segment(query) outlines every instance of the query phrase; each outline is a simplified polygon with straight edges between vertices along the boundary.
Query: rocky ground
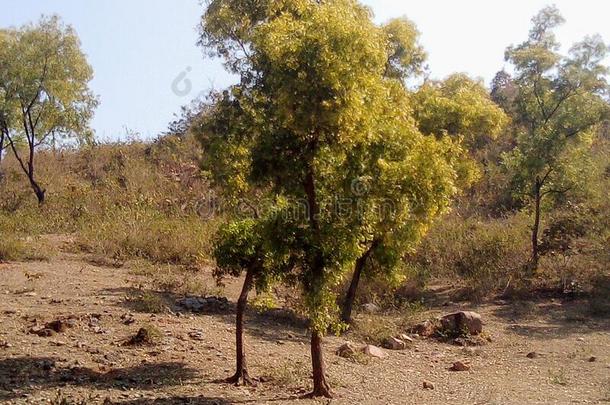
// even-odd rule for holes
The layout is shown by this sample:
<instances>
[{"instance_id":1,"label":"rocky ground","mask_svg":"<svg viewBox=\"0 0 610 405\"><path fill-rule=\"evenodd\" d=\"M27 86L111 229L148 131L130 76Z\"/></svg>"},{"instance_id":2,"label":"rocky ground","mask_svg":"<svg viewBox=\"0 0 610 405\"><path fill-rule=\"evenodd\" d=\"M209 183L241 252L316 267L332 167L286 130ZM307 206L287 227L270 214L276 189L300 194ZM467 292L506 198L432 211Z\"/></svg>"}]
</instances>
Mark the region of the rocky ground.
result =
<instances>
[{"instance_id":1,"label":"rocky ground","mask_svg":"<svg viewBox=\"0 0 610 405\"><path fill-rule=\"evenodd\" d=\"M257 387L234 387L217 381L232 374L234 328L232 310L239 288L239 280L228 285L224 291L228 299L199 300L196 314L176 304L177 296L161 295L169 310L154 315L135 305L134 296L141 295L146 276L135 275L129 268L102 267L88 263L79 255L63 253L47 262L0 264L0 403L152 404L317 403L313 400L300 399L310 387L307 331L302 322L283 311L272 311L263 315L250 314L247 321L247 342L251 375L260 378ZM485 345L467 348L428 338L405 336L406 348L401 350L383 350L382 359L365 354L347 359L336 354L337 349L354 336L326 338L324 343L329 377L336 397L329 403L344 404L475 404L610 403L610 320L587 318L581 302L548 299L526 304L497 301L474 308L458 304L430 309L430 316L445 312L474 309L483 316ZM133 340L140 328L145 328L145 335ZM363 344L354 340L353 346L357 351ZM199 274L206 279L211 280L211 274Z\"/></svg>"}]
</instances>

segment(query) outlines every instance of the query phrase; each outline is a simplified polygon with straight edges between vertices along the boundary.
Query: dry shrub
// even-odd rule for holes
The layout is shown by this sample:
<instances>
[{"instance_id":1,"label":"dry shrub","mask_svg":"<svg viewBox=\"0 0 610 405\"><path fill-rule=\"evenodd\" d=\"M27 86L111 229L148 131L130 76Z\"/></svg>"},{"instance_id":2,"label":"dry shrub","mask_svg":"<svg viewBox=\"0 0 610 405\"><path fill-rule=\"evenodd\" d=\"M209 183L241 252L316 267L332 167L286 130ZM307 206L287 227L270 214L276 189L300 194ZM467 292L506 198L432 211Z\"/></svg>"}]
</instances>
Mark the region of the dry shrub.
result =
<instances>
[{"instance_id":1,"label":"dry shrub","mask_svg":"<svg viewBox=\"0 0 610 405\"><path fill-rule=\"evenodd\" d=\"M156 263L168 263L199 267L203 266L207 263L215 230L216 222L203 220L196 216L184 217L171 217L150 209L124 208L110 213L107 217L95 219L84 225L80 232L78 240L80 245L83 250L121 260L136 258L146 259Z\"/></svg>"},{"instance_id":2,"label":"dry shrub","mask_svg":"<svg viewBox=\"0 0 610 405\"><path fill-rule=\"evenodd\" d=\"M52 248L42 241L25 238L20 238L12 234L2 234L0 238L0 262L11 261L48 261L54 253Z\"/></svg>"},{"instance_id":3,"label":"dry shrub","mask_svg":"<svg viewBox=\"0 0 610 405\"><path fill-rule=\"evenodd\" d=\"M33 235L74 233L81 248L90 253L97 263L115 263L134 258L143 258L158 263L173 263L199 267L207 262L211 237L215 228L212 196L207 181L201 176L197 165L198 149L191 138L170 136L154 143L138 142L102 144L75 149L41 150L37 156L37 170L41 184L47 189L47 200L42 207L38 206L26 180L13 158L9 154L3 163L4 178L0 184L0 230L3 235Z\"/></svg>"},{"instance_id":4,"label":"dry shrub","mask_svg":"<svg viewBox=\"0 0 610 405\"><path fill-rule=\"evenodd\" d=\"M529 238L527 216L516 215L500 219L462 218L456 215L452 215L437 223L424 240L415 254L407 258L413 265L425 268L423 272L433 277L453 279L458 276L466 287L466 298L477 301L482 299L489 294L505 288L517 277L529 257L528 244Z\"/></svg>"}]
</instances>

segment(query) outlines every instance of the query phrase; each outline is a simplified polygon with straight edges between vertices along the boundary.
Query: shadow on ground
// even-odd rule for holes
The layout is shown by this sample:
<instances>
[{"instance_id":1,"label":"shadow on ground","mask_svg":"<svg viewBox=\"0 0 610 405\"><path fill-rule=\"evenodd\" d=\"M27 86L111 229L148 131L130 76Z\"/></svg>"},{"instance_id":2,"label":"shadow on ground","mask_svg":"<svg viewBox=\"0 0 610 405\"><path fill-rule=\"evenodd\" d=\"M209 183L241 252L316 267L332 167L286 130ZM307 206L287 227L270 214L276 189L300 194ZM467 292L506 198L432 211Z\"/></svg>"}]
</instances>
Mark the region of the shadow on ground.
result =
<instances>
[{"instance_id":1,"label":"shadow on ground","mask_svg":"<svg viewBox=\"0 0 610 405\"><path fill-rule=\"evenodd\" d=\"M185 296L165 292L161 292L130 287L122 287L102 290L103 295L122 296L127 297L118 302L119 306L131 311L145 313L163 312L168 309L175 313L188 313L194 316L213 316L230 326L234 326L236 306L234 302L229 301L228 305L218 308L211 307L197 312L192 312L176 304L179 299ZM275 308L263 311L257 311L248 306L246 313L246 328L249 335L258 337L264 340L275 342L307 340L306 336L308 323L306 319L300 316L291 310L282 308Z\"/></svg>"},{"instance_id":2,"label":"shadow on ground","mask_svg":"<svg viewBox=\"0 0 610 405\"><path fill-rule=\"evenodd\" d=\"M589 311L588 300L556 299L551 302L544 300L508 301L494 309L493 314L509 323L506 327L506 332L517 334L521 336L539 339L552 339L563 338L575 335L584 335L589 333L610 331L610 319L592 317ZM531 323L531 319L537 322Z\"/></svg>"},{"instance_id":3,"label":"shadow on ground","mask_svg":"<svg viewBox=\"0 0 610 405\"><path fill-rule=\"evenodd\" d=\"M13 399L28 393L43 389L70 386L87 387L99 389L131 389L152 390L161 387L178 385L196 378L197 374L196 370L186 367L183 363L169 362L144 364L134 367L116 369L105 373L96 371L85 367L76 367L60 366L57 358L49 357L17 357L0 360L0 401Z\"/></svg>"}]
</instances>

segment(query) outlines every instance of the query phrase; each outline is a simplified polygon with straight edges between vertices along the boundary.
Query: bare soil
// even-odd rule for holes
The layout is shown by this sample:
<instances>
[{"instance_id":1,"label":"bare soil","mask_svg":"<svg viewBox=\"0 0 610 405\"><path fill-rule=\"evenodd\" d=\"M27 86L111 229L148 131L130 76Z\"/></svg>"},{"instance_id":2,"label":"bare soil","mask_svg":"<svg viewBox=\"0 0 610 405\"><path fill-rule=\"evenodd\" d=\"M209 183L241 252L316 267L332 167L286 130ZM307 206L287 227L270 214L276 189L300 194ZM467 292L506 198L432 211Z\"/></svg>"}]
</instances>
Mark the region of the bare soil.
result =
<instances>
[{"instance_id":1,"label":"bare soil","mask_svg":"<svg viewBox=\"0 0 610 405\"><path fill-rule=\"evenodd\" d=\"M246 322L247 348L251 376L260 378L256 387L235 387L218 381L234 373L234 319L232 308L200 314L181 311L175 306L176 296L159 294L170 310L157 314L139 312L133 300L147 280L125 268L104 267L88 263L83 256L63 252L46 262L0 264L0 403L234 404L245 403L259 404L326 403L330 401L300 399L311 388L308 332L302 321L282 311L248 315ZM364 364L339 357L334 351L351 336L326 337L324 344L328 373L335 397L330 404L536 404L601 403L610 402L610 320L588 317L583 302L574 300L542 299L534 302L516 303L498 301L476 307L454 304L430 308L430 316L461 309L475 310L483 315L485 332L491 341L487 345L468 349L429 339L418 339L406 350L388 351L385 359L372 359ZM143 326L158 332L154 343L126 344ZM58 319L69 325L63 331L47 336L31 333ZM224 292L233 304L239 292L240 279L227 284ZM458 372L448 370L458 360L469 365L471 370ZM197 276L211 281L211 272L200 272ZM432 383L433 389L424 389L424 382Z\"/></svg>"}]
</instances>

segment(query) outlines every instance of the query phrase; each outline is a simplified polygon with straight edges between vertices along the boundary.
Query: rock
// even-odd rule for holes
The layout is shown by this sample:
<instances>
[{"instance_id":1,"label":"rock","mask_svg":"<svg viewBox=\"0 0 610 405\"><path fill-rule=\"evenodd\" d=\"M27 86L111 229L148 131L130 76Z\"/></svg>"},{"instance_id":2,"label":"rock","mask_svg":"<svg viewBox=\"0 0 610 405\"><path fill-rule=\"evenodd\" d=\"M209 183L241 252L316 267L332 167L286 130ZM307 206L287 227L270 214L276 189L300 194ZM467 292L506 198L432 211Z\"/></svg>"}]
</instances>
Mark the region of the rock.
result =
<instances>
[{"instance_id":1,"label":"rock","mask_svg":"<svg viewBox=\"0 0 610 405\"><path fill-rule=\"evenodd\" d=\"M403 350L407 348L407 345L403 340L392 337L391 337L383 341L383 347L387 349L394 350Z\"/></svg>"},{"instance_id":2,"label":"rock","mask_svg":"<svg viewBox=\"0 0 610 405\"><path fill-rule=\"evenodd\" d=\"M129 345L139 345L146 344L150 345L156 343L158 336L156 336L156 330L150 327L143 327L138 330L136 334L129 339L126 344ZM107 356L103 356L108 360L109 360Z\"/></svg>"},{"instance_id":3,"label":"rock","mask_svg":"<svg viewBox=\"0 0 610 405\"><path fill-rule=\"evenodd\" d=\"M470 370L470 366L461 361L457 361L453 363L453 364L450 368L451 371L466 371Z\"/></svg>"},{"instance_id":4,"label":"rock","mask_svg":"<svg viewBox=\"0 0 610 405\"><path fill-rule=\"evenodd\" d=\"M340 346L336 351L336 354L341 357L346 358L350 358L354 356L357 350L357 348L350 342L346 342Z\"/></svg>"},{"instance_id":5,"label":"rock","mask_svg":"<svg viewBox=\"0 0 610 405\"><path fill-rule=\"evenodd\" d=\"M44 327L34 327L29 330L29 333L37 335L41 337L49 337L55 335L56 333L53 329L49 329Z\"/></svg>"},{"instance_id":6,"label":"rock","mask_svg":"<svg viewBox=\"0 0 610 405\"><path fill-rule=\"evenodd\" d=\"M362 353L363 353L372 357L381 358L385 358L387 357L387 353L380 348L376 346L372 345L366 345L361 349Z\"/></svg>"},{"instance_id":7,"label":"rock","mask_svg":"<svg viewBox=\"0 0 610 405\"><path fill-rule=\"evenodd\" d=\"M533 359L539 357L539 354L536 352L530 352L525 356L528 358Z\"/></svg>"},{"instance_id":8,"label":"rock","mask_svg":"<svg viewBox=\"0 0 610 405\"><path fill-rule=\"evenodd\" d=\"M423 381L423 388L425 389L434 390L434 384L431 382L427 381Z\"/></svg>"},{"instance_id":9,"label":"rock","mask_svg":"<svg viewBox=\"0 0 610 405\"><path fill-rule=\"evenodd\" d=\"M420 323L416 325L411 328L411 332L420 336L427 337L433 336L436 331L436 327L430 320L426 320L426 321Z\"/></svg>"},{"instance_id":10,"label":"rock","mask_svg":"<svg viewBox=\"0 0 610 405\"><path fill-rule=\"evenodd\" d=\"M128 313L126 313L121 315L121 319L123 323L123 324L128 325L135 323L135 319L132 314Z\"/></svg>"},{"instance_id":11,"label":"rock","mask_svg":"<svg viewBox=\"0 0 610 405\"><path fill-rule=\"evenodd\" d=\"M177 305L193 312L220 311L223 311L229 308L229 304L228 299L224 297L219 297L212 296L208 297L186 297L177 301Z\"/></svg>"},{"instance_id":12,"label":"rock","mask_svg":"<svg viewBox=\"0 0 610 405\"><path fill-rule=\"evenodd\" d=\"M448 314L440 318L442 328L445 330L457 334L461 334L465 332L472 335L477 335L481 333L483 324L480 314L470 311L462 311L454 313Z\"/></svg>"},{"instance_id":13,"label":"rock","mask_svg":"<svg viewBox=\"0 0 610 405\"><path fill-rule=\"evenodd\" d=\"M363 311L369 313L377 313L381 311L380 307L375 304L371 303L367 303L362 306Z\"/></svg>"},{"instance_id":14,"label":"rock","mask_svg":"<svg viewBox=\"0 0 610 405\"><path fill-rule=\"evenodd\" d=\"M580 337L576 339L576 340L580 342L584 342L586 340L584 338Z\"/></svg>"},{"instance_id":15,"label":"rock","mask_svg":"<svg viewBox=\"0 0 610 405\"><path fill-rule=\"evenodd\" d=\"M594 362L598 359L594 356L590 356L592 357L589 357L588 362Z\"/></svg>"},{"instance_id":16,"label":"rock","mask_svg":"<svg viewBox=\"0 0 610 405\"><path fill-rule=\"evenodd\" d=\"M45 327L46 329L50 329L58 333L62 333L66 331L68 327L72 327L72 325L69 325L66 321L60 320L56 320L46 324Z\"/></svg>"},{"instance_id":17,"label":"rock","mask_svg":"<svg viewBox=\"0 0 610 405\"><path fill-rule=\"evenodd\" d=\"M398 336L398 338L406 343L412 343L414 342L413 338L412 338L406 334L403 333Z\"/></svg>"},{"instance_id":18,"label":"rock","mask_svg":"<svg viewBox=\"0 0 610 405\"><path fill-rule=\"evenodd\" d=\"M204 340L204 335L202 331L192 331L188 333L189 337L192 339L201 341Z\"/></svg>"}]
</instances>

